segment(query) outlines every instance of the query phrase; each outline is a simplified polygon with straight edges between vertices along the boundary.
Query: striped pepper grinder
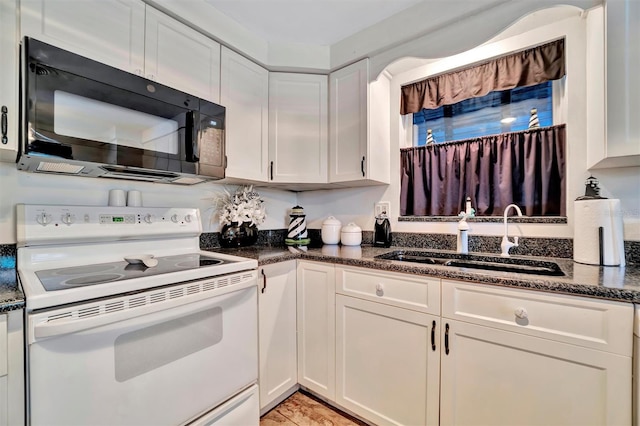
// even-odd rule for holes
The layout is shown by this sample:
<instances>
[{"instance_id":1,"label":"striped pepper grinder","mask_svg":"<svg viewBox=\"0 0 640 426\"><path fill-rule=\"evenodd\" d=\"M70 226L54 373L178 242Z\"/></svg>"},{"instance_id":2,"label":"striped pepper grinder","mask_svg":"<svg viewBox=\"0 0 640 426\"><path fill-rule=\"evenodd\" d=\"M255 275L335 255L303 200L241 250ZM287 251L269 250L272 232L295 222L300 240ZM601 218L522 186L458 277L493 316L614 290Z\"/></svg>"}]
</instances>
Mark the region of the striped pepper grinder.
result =
<instances>
[{"instance_id":1,"label":"striped pepper grinder","mask_svg":"<svg viewBox=\"0 0 640 426\"><path fill-rule=\"evenodd\" d=\"M310 239L308 236L304 211L301 206L296 206L291 209L290 222L288 229L287 237L285 240L285 245L290 245L305 246L310 244Z\"/></svg>"}]
</instances>

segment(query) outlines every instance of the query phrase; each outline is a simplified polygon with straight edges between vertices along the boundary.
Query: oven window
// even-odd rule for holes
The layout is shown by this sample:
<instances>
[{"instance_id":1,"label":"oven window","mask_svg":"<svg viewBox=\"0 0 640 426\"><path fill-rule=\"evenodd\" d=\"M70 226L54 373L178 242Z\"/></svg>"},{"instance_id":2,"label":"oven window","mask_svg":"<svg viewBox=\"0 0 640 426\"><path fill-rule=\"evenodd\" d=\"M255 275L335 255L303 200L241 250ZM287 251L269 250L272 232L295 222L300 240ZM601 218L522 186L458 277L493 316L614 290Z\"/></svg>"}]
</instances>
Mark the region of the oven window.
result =
<instances>
[{"instance_id":1,"label":"oven window","mask_svg":"<svg viewBox=\"0 0 640 426\"><path fill-rule=\"evenodd\" d=\"M115 379L119 382L123 382L163 366L218 343L222 340L223 330L222 307L213 308L154 325L118 336L114 341L115 363Z\"/></svg>"},{"instance_id":2,"label":"oven window","mask_svg":"<svg viewBox=\"0 0 640 426\"><path fill-rule=\"evenodd\" d=\"M136 148L157 152L172 154L177 154L179 146L179 124L177 120L152 115L59 90L54 90L54 132L59 135Z\"/></svg>"}]
</instances>

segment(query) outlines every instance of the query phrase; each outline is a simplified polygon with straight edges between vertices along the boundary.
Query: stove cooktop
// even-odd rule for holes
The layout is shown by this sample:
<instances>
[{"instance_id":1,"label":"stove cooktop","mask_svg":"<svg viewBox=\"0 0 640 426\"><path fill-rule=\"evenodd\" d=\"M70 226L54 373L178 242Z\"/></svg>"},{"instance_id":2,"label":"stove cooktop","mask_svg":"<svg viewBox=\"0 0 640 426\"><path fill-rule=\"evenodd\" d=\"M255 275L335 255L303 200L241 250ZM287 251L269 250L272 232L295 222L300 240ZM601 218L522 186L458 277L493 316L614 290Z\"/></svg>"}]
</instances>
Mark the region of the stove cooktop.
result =
<instances>
[{"instance_id":1,"label":"stove cooktop","mask_svg":"<svg viewBox=\"0 0 640 426\"><path fill-rule=\"evenodd\" d=\"M234 263L234 261L194 253L181 255L157 257L158 262L157 266L147 267L143 264L130 264L125 261L36 271L36 275L46 291L56 291L79 287L89 286L150 276L195 269L210 268L223 264Z\"/></svg>"}]
</instances>

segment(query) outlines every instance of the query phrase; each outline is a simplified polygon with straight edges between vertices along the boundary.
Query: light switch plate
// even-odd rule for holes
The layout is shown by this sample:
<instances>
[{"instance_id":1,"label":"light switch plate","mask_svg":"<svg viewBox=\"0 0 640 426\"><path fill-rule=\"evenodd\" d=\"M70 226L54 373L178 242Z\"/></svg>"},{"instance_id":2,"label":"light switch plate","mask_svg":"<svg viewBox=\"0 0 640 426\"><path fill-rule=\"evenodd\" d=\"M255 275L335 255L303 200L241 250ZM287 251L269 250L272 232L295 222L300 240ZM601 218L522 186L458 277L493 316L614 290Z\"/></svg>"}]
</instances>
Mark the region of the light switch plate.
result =
<instances>
[{"instance_id":1,"label":"light switch plate","mask_svg":"<svg viewBox=\"0 0 640 426\"><path fill-rule=\"evenodd\" d=\"M390 216L390 202L384 201L379 202L375 203L374 208L374 213L376 217L377 217L384 213L388 216Z\"/></svg>"}]
</instances>

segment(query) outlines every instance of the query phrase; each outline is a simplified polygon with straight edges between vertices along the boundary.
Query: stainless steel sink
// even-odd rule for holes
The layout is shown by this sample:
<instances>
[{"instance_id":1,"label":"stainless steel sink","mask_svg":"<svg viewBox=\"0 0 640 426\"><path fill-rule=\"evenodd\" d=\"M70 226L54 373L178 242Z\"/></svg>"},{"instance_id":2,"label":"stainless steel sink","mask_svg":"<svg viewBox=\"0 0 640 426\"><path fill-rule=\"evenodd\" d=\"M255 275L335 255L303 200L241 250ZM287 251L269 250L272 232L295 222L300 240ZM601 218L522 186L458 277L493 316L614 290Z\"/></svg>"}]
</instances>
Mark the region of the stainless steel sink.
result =
<instances>
[{"instance_id":1,"label":"stainless steel sink","mask_svg":"<svg viewBox=\"0 0 640 426\"><path fill-rule=\"evenodd\" d=\"M485 270L538 275L557 276L563 276L565 275L559 266L555 262L509 257L504 257L485 255L462 254L430 251L395 251L374 257L378 259L428 264L436 264L453 267Z\"/></svg>"}]
</instances>

